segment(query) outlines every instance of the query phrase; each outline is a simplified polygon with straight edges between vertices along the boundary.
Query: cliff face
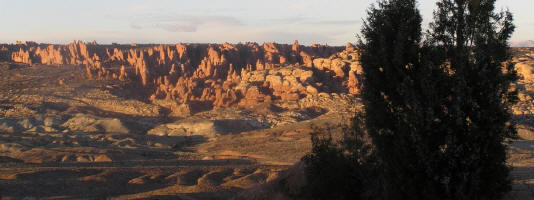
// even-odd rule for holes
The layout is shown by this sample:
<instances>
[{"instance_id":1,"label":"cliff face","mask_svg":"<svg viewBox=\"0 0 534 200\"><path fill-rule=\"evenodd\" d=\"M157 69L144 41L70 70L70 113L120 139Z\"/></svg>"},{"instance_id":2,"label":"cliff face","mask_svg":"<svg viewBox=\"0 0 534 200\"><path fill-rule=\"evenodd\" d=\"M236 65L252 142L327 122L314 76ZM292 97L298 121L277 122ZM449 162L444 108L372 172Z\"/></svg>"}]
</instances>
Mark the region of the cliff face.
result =
<instances>
[{"instance_id":1,"label":"cliff face","mask_svg":"<svg viewBox=\"0 0 534 200\"><path fill-rule=\"evenodd\" d=\"M12 61L30 64L61 65L82 65L86 67L87 78L109 78L135 82L152 93L150 100L165 99L184 103L195 102L211 107L222 107L234 105L248 105L276 100L291 101L321 92L332 92L358 94L360 85L358 79L360 70L355 49L350 43L344 48L319 45L305 46L299 45L297 41L292 45L269 43L262 44L250 43L232 45L227 43L221 44L184 44L151 46L133 45L102 45L77 41L67 45L39 45L31 43L3 46L9 53Z\"/></svg>"}]
</instances>

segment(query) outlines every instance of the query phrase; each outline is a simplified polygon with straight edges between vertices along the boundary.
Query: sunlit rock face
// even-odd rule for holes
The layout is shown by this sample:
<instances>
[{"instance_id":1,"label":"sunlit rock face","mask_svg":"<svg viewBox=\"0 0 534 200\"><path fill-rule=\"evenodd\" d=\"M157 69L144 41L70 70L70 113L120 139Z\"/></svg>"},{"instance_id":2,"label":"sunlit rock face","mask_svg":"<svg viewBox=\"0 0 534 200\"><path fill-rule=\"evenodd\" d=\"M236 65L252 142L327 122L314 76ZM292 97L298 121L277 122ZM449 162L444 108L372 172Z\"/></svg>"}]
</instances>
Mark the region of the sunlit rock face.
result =
<instances>
[{"instance_id":1,"label":"sunlit rock face","mask_svg":"<svg viewBox=\"0 0 534 200\"><path fill-rule=\"evenodd\" d=\"M139 87L149 91L147 97L152 100L170 100L182 103L199 102L204 106L211 108L226 107L234 105L246 106L275 100L288 101L295 101L308 95L315 95L322 91L358 94L361 85L359 79L361 72L355 47L348 43L345 47L333 47L322 45L302 46L296 40L293 45L270 43L260 45L256 43L232 44L187 44L165 45L101 45L76 41L67 45L41 45L34 43L21 43L14 45L4 45L5 52L9 52L11 61L29 64L60 65L85 65L87 79L115 79L123 81L132 81Z\"/></svg>"}]
</instances>

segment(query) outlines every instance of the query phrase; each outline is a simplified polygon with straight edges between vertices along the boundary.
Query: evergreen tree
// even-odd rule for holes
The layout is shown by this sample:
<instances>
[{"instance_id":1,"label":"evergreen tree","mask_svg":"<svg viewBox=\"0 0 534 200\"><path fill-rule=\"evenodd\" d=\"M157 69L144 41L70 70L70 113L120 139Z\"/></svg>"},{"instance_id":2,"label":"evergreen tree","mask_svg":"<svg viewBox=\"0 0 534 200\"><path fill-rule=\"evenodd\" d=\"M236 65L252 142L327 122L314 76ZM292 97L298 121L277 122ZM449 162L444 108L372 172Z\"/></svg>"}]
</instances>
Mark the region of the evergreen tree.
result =
<instances>
[{"instance_id":1,"label":"evergreen tree","mask_svg":"<svg viewBox=\"0 0 534 200\"><path fill-rule=\"evenodd\" d=\"M420 47L420 21L405 16L418 16L414 1L391 1L382 2L379 9L372 9L362 31L363 36L361 61L365 76L363 95L366 117L366 128L371 138L384 185L385 199L499 199L511 188L508 177L509 169L506 163L506 145L504 139L515 135L514 125L510 122L510 108L516 100L515 92L510 91L510 84L517 79L512 64L502 66L510 57L507 44L513 30L512 17L509 12L494 13L495 0L480 1L444 0L439 2L427 41ZM405 8L401 14L391 12L392 8Z\"/></svg>"},{"instance_id":2,"label":"evergreen tree","mask_svg":"<svg viewBox=\"0 0 534 200\"><path fill-rule=\"evenodd\" d=\"M518 100L509 85L517 79L512 64L502 65L510 58L507 43L514 28L511 14L507 12L494 13L494 0L469 1L461 0L440 0L428 33L426 41L422 41L421 18L415 0L379 0L377 7L371 7L362 29L362 38L359 45L361 52L360 59L364 74L362 97L365 110L355 117L352 128L346 132L340 149L329 140L314 139L312 153L303 159L308 166L307 174L313 191L335 193L340 200L350 195L356 199L448 199L453 200L466 199L500 199L510 188L509 169L506 163L506 149L505 138L515 136L514 126L510 121L510 107ZM337 188L336 184L355 187L353 191ZM321 200L327 196L311 195ZM344 169L347 175L343 176L338 172Z\"/></svg>"},{"instance_id":3,"label":"evergreen tree","mask_svg":"<svg viewBox=\"0 0 534 200\"><path fill-rule=\"evenodd\" d=\"M511 91L510 84L517 79L514 69L512 64L502 64L510 59L508 41L514 29L511 12L495 12L495 0L442 0L437 3L438 8L434 14L434 21L428 34L427 45L432 47L436 54L445 55L434 60L435 63L443 63L449 72L451 81L448 85L450 89L448 100L443 106L447 111L440 120L447 126L440 131L440 142L442 147L440 176L443 181L441 189L443 199L499 199L510 190L509 168L506 164L506 147L505 138L514 137L516 132L514 126L511 122L510 107L517 101L516 92Z\"/></svg>"},{"instance_id":4,"label":"evergreen tree","mask_svg":"<svg viewBox=\"0 0 534 200\"><path fill-rule=\"evenodd\" d=\"M421 18L415 0L387 0L379 2L378 7L370 9L367 20L362 29L361 54L361 62L364 73L364 82L362 94L365 107L365 127L372 141L373 148L376 155L380 174L378 178L382 180L382 192L384 199L439 199L439 188L440 180L435 177L435 170L439 170L439 141L434 136L439 125L436 120L440 114L441 107L444 97L443 92L448 78L440 67L426 61L427 55L425 48L421 48L422 41Z\"/></svg>"}]
</instances>

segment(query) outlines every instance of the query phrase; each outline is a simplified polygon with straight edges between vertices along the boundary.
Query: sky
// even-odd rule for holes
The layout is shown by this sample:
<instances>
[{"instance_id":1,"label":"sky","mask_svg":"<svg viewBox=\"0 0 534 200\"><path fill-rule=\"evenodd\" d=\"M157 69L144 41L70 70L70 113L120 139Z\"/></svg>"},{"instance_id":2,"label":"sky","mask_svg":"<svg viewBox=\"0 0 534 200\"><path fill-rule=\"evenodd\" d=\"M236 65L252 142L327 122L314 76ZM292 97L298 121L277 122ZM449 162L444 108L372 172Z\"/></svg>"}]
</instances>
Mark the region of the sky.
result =
<instances>
[{"instance_id":1,"label":"sky","mask_svg":"<svg viewBox=\"0 0 534 200\"><path fill-rule=\"evenodd\" d=\"M334 45L343 45L348 42L355 42L368 7L377 0L0 0L0 43L13 43L17 40L59 44L69 43L75 40L96 41L103 44L116 43L160 43L169 44L182 42L201 43L275 42L280 43L291 43L295 40L307 45L315 43ZM517 29L510 41L534 40L534 0L498 0L497 9L509 9L514 15ZM419 0L419 7L423 16L425 27L431 20L436 0Z\"/></svg>"}]
</instances>

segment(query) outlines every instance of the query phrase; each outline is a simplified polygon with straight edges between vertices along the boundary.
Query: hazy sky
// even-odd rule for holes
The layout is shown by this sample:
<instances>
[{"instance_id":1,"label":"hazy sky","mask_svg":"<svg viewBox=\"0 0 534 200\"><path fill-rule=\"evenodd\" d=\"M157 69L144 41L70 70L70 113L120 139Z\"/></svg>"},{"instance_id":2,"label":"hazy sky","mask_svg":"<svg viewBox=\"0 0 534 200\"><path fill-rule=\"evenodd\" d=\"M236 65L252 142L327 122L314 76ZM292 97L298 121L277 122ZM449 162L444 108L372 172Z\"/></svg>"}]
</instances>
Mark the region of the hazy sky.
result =
<instances>
[{"instance_id":1,"label":"hazy sky","mask_svg":"<svg viewBox=\"0 0 534 200\"><path fill-rule=\"evenodd\" d=\"M68 43L74 40L96 41L100 43L116 42L121 43L166 43L189 42L217 43L226 42L234 43L250 41L259 42L272 41L280 43L291 43L295 40L299 40L301 44L324 43L339 45L355 41L355 34L359 33L362 21L370 4L377 0L0 0L0 43L12 43L18 40L29 40L50 43ZM534 0L498 0L498 8L508 8L514 13L517 29L511 41L534 40ZM431 18L436 0L418 0L426 25Z\"/></svg>"}]
</instances>

